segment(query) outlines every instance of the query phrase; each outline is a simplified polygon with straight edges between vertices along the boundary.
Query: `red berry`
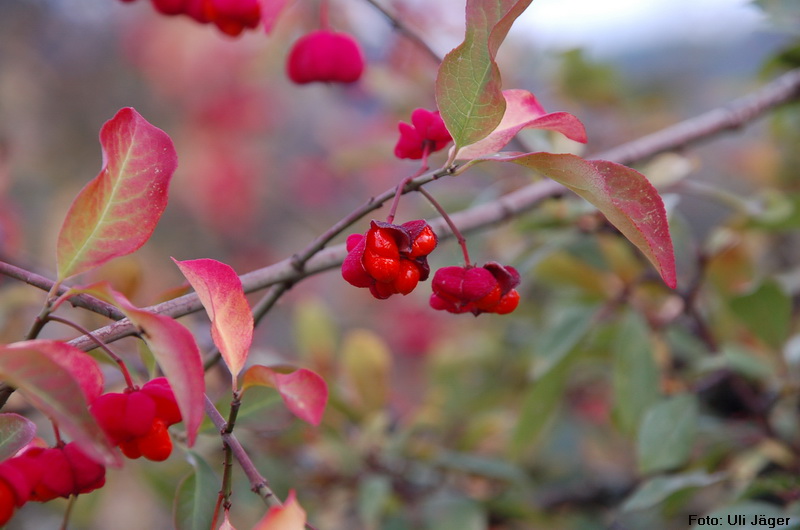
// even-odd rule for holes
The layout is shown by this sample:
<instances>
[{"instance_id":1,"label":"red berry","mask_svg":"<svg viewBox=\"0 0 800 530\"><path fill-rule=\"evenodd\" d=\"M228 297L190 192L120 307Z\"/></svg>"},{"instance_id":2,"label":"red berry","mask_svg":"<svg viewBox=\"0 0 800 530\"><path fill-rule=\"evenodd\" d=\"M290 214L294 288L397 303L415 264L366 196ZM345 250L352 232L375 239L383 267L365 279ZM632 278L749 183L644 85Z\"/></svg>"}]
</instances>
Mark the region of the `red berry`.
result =
<instances>
[{"instance_id":1,"label":"red berry","mask_svg":"<svg viewBox=\"0 0 800 530\"><path fill-rule=\"evenodd\" d=\"M420 279L420 270L416 263L407 259L401 259L399 264L400 266L400 271L397 278L393 283L396 292L406 295L413 291Z\"/></svg>"},{"instance_id":2,"label":"red berry","mask_svg":"<svg viewBox=\"0 0 800 530\"><path fill-rule=\"evenodd\" d=\"M499 302L494 308L494 312L498 314L507 314L515 310L518 305L520 300L520 295L515 289L508 292Z\"/></svg>"},{"instance_id":3,"label":"red berry","mask_svg":"<svg viewBox=\"0 0 800 530\"><path fill-rule=\"evenodd\" d=\"M485 312L492 312L501 300L502 294L499 284L496 284L490 293L478 300L474 302L475 308Z\"/></svg>"},{"instance_id":4,"label":"red berry","mask_svg":"<svg viewBox=\"0 0 800 530\"><path fill-rule=\"evenodd\" d=\"M137 459L141 457L142 453L138 445L139 438L119 443L119 447L125 456L131 459Z\"/></svg>"},{"instance_id":5,"label":"red berry","mask_svg":"<svg viewBox=\"0 0 800 530\"><path fill-rule=\"evenodd\" d=\"M14 491L4 480L0 480L0 526L4 526L12 517L16 507L16 499Z\"/></svg>"},{"instance_id":6,"label":"red berry","mask_svg":"<svg viewBox=\"0 0 800 530\"><path fill-rule=\"evenodd\" d=\"M308 34L302 37L295 43L290 51L287 61L287 74L294 83L303 84L314 82L330 82L349 83L357 81L362 75L364 68L364 58L358 42L351 35L325 30L320 30Z\"/></svg>"},{"instance_id":7,"label":"red berry","mask_svg":"<svg viewBox=\"0 0 800 530\"><path fill-rule=\"evenodd\" d=\"M377 227L373 226L367 233L366 240L366 246L363 259L363 266L367 273L379 283L388 283L394 281L400 272L400 264L399 262L400 254L397 243L389 229Z\"/></svg>"},{"instance_id":8,"label":"red berry","mask_svg":"<svg viewBox=\"0 0 800 530\"><path fill-rule=\"evenodd\" d=\"M167 459L171 453L173 447L169 432L165 423L161 419L156 419L153 423L151 430L147 435L138 439L138 448L142 456L153 461L162 461Z\"/></svg>"},{"instance_id":9,"label":"red berry","mask_svg":"<svg viewBox=\"0 0 800 530\"><path fill-rule=\"evenodd\" d=\"M435 248L438 241L437 237L430 226L426 225L412 243L411 251L408 255L409 258L414 258L429 255Z\"/></svg>"}]
</instances>

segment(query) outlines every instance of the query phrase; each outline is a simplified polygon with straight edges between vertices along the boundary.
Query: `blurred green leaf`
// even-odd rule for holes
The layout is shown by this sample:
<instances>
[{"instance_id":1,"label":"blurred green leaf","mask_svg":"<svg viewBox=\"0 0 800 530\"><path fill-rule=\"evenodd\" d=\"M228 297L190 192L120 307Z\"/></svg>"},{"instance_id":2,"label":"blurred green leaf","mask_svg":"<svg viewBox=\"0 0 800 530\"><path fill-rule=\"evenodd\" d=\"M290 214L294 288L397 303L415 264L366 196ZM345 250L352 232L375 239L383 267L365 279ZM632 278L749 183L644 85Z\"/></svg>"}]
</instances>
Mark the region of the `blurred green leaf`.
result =
<instances>
[{"instance_id":1,"label":"blurred green leaf","mask_svg":"<svg viewBox=\"0 0 800 530\"><path fill-rule=\"evenodd\" d=\"M537 337L535 350L536 354L532 370L534 379L540 378L567 355L589 331L596 310L595 306L570 305L560 312L554 320L549 323Z\"/></svg>"},{"instance_id":2,"label":"blurred green leaf","mask_svg":"<svg viewBox=\"0 0 800 530\"><path fill-rule=\"evenodd\" d=\"M387 402L389 389L389 374L391 367L391 353L384 340L378 335L371 331L364 329L357 329L349 332L344 338L342 346L342 366L345 374L354 392L357 403L364 412L374 412L382 409Z\"/></svg>"},{"instance_id":3,"label":"blurred green leaf","mask_svg":"<svg viewBox=\"0 0 800 530\"><path fill-rule=\"evenodd\" d=\"M639 468L642 473L650 473L669 470L681 466L688 460L697 430L698 416L698 405L696 395L684 394L668 398L652 406L645 415L639 430L637 442L637 455Z\"/></svg>"},{"instance_id":4,"label":"blurred green leaf","mask_svg":"<svg viewBox=\"0 0 800 530\"><path fill-rule=\"evenodd\" d=\"M359 516L366 528L378 528L380 517L388 500L392 493L391 479L385 475L370 475L359 481L358 496L357 504Z\"/></svg>"},{"instance_id":5,"label":"blurred green leaf","mask_svg":"<svg viewBox=\"0 0 800 530\"><path fill-rule=\"evenodd\" d=\"M174 501L173 518L176 530L208 530L211 526L215 505L220 487L220 481L208 463L199 455L192 451L188 451L187 456L194 469L192 473L182 480L178 487Z\"/></svg>"},{"instance_id":6,"label":"blurred green leaf","mask_svg":"<svg viewBox=\"0 0 800 530\"><path fill-rule=\"evenodd\" d=\"M489 530L487 515L479 504L469 499L449 494L443 493L429 499L424 508L425 526L426 530Z\"/></svg>"},{"instance_id":7,"label":"blurred green leaf","mask_svg":"<svg viewBox=\"0 0 800 530\"><path fill-rule=\"evenodd\" d=\"M293 322L294 326L294 337L297 353L303 358L313 361L319 366L329 365L332 360L332 355L335 350L337 337L335 322L328 307L318 298L308 298L296 303Z\"/></svg>"},{"instance_id":8,"label":"blurred green leaf","mask_svg":"<svg viewBox=\"0 0 800 530\"><path fill-rule=\"evenodd\" d=\"M733 312L748 328L755 335L772 347L777 348L787 339L790 327L792 305L791 300L776 281L769 279L761 284L754 292L731 300L730 305Z\"/></svg>"},{"instance_id":9,"label":"blurred green leaf","mask_svg":"<svg viewBox=\"0 0 800 530\"><path fill-rule=\"evenodd\" d=\"M710 474L703 472L691 472L688 473L654 477L643 482L629 498L622 505L621 509L627 511L647 509L659 504L675 493L690 488L696 488L708 486L719 482L727 476L723 473Z\"/></svg>"},{"instance_id":10,"label":"blurred green leaf","mask_svg":"<svg viewBox=\"0 0 800 530\"><path fill-rule=\"evenodd\" d=\"M646 323L641 316L633 312L629 312L620 323L613 346L612 369L614 401L614 414L622 430L627 433L634 433L644 413L659 398L659 372L653 354L653 346Z\"/></svg>"}]
</instances>

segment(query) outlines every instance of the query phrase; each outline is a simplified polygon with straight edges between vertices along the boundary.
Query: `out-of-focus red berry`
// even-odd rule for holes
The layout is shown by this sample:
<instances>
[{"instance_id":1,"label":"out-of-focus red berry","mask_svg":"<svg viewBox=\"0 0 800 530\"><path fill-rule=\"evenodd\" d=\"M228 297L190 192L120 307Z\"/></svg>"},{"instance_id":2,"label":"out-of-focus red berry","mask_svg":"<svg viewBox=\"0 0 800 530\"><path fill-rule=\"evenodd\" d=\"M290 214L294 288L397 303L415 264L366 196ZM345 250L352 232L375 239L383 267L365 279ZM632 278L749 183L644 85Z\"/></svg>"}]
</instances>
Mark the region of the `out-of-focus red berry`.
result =
<instances>
[{"instance_id":1,"label":"out-of-focus red berry","mask_svg":"<svg viewBox=\"0 0 800 530\"><path fill-rule=\"evenodd\" d=\"M327 30L318 30L304 36L294 43L287 58L287 75L294 83L301 84L316 82L326 82L351 83L359 80L364 70L364 59L362 51L357 41L349 34Z\"/></svg>"}]
</instances>

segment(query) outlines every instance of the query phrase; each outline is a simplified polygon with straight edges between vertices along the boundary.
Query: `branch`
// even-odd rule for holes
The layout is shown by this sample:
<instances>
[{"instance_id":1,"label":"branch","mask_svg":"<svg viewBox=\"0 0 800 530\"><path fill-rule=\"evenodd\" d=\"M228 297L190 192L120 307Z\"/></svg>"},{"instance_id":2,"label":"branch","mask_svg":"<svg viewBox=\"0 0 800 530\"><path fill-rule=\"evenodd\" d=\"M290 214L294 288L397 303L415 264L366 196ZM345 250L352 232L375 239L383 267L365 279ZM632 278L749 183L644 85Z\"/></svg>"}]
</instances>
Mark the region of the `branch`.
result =
<instances>
[{"instance_id":1,"label":"branch","mask_svg":"<svg viewBox=\"0 0 800 530\"><path fill-rule=\"evenodd\" d=\"M408 28L400 19L392 14L374 0L365 0L382 14L389 22L393 27L420 48L438 64L442 62L442 57L429 46L427 42L413 31Z\"/></svg>"},{"instance_id":2,"label":"branch","mask_svg":"<svg viewBox=\"0 0 800 530\"><path fill-rule=\"evenodd\" d=\"M660 153L677 149L710 139L726 131L739 128L753 121L773 108L798 98L800 94L800 68L787 73L754 92L722 108L716 109L592 157L628 164L640 162ZM240 276L246 293L257 291L278 283L294 283L306 277L340 266L347 253L344 244L323 248L330 240L360 218L379 208L395 194L394 187L370 200L337 223L295 256ZM549 180L542 180L510 193L496 200L453 214L452 219L465 232L483 229L510 219L530 210L543 200L567 192L564 186ZM196 294L190 294L147 308L156 313L178 317L203 309ZM125 319L94 331L95 336L107 343L135 333L135 328ZM403 193L413 191L426 184L450 174L449 170L438 170L424 174L410 182ZM429 222L444 240L452 235L442 219L438 218ZM86 350L93 348L95 344L87 337L81 337L69 342L74 346ZM28 282L48 291L53 282L40 279L37 283ZM99 305L87 303L85 308L102 313ZM10 266L0 268L0 273L6 273Z\"/></svg>"}]
</instances>

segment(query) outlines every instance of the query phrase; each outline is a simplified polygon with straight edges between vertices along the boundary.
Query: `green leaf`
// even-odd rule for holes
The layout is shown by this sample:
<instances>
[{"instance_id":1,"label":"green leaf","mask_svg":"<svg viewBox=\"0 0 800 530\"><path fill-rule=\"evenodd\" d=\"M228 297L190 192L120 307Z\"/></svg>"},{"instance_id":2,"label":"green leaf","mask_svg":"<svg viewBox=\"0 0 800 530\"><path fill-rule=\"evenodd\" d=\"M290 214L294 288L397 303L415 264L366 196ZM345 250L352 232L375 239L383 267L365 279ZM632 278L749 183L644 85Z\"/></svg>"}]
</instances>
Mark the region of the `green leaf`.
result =
<instances>
[{"instance_id":1,"label":"green leaf","mask_svg":"<svg viewBox=\"0 0 800 530\"><path fill-rule=\"evenodd\" d=\"M446 55L439 68L436 83L436 100L443 120L455 143L455 150L478 141L487 136L501 122L506 105L501 89L501 76L494 57L516 18L527 8L532 0L468 0L466 6L466 30L464 42Z\"/></svg>"},{"instance_id":2,"label":"green leaf","mask_svg":"<svg viewBox=\"0 0 800 530\"><path fill-rule=\"evenodd\" d=\"M570 352L588 332L597 309L593 306L570 305L561 312L553 322L546 326L537 338L536 347L536 354L532 371L535 378L539 378L556 365Z\"/></svg>"},{"instance_id":3,"label":"green leaf","mask_svg":"<svg viewBox=\"0 0 800 530\"><path fill-rule=\"evenodd\" d=\"M791 299L775 281L770 279L765 281L752 293L731 300L731 308L738 318L747 326L750 331L769 345L775 348L781 346L788 336L790 328L791 316Z\"/></svg>"},{"instance_id":4,"label":"green leaf","mask_svg":"<svg viewBox=\"0 0 800 530\"><path fill-rule=\"evenodd\" d=\"M685 464L689 457L696 433L698 420L698 405L695 395L683 394L666 399L652 406L645 415L639 430L637 444L637 455L639 468L642 473L651 473L673 469Z\"/></svg>"},{"instance_id":5,"label":"green leaf","mask_svg":"<svg viewBox=\"0 0 800 530\"><path fill-rule=\"evenodd\" d=\"M479 504L469 499L451 494L443 493L429 499L423 508L426 530L488 530L487 515Z\"/></svg>"},{"instance_id":6,"label":"green leaf","mask_svg":"<svg viewBox=\"0 0 800 530\"><path fill-rule=\"evenodd\" d=\"M34 439L36 432L36 425L26 418L14 413L4 413L0 415L0 461L7 459L15 454Z\"/></svg>"},{"instance_id":7,"label":"green leaf","mask_svg":"<svg viewBox=\"0 0 800 530\"><path fill-rule=\"evenodd\" d=\"M194 469L192 473L182 480L178 487L174 501L173 512L174 525L177 530L208 530L211 526L214 509L220 487L220 482L210 465L200 456L192 451L188 451L188 459Z\"/></svg>"},{"instance_id":8,"label":"green leaf","mask_svg":"<svg viewBox=\"0 0 800 530\"><path fill-rule=\"evenodd\" d=\"M385 475L369 475L361 480L359 483L357 508L360 518L363 523L365 528L378 528L383 511L392 493L392 488L391 479Z\"/></svg>"},{"instance_id":9,"label":"green leaf","mask_svg":"<svg viewBox=\"0 0 800 530\"><path fill-rule=\"evenodd\" d=\"M630 311L620 325L613 343L612 372L612 383L614 399L614 415L623 431L629 433L634 432L646 410L659 399L659 372L653 356L653 345L648 333L647 324L640 315Z\"/></svg>"},{"instance_id":10,"label":"green leaf","mask_svg":"<svg viewBox=\"0 0 800 530\"><path fill-rule=\"evenodd\" d=\"M727 476L723 473L710 474L703 472L691 472L688 473L654 477L643 482L631 496L626 500L622 506L623 511L643 510L658 505L673 494L686 489L703 487L718 483Z\"/></svg>"}]
</instances>

